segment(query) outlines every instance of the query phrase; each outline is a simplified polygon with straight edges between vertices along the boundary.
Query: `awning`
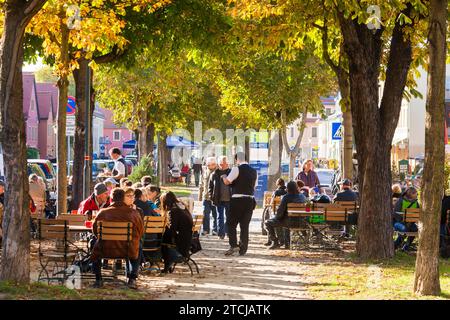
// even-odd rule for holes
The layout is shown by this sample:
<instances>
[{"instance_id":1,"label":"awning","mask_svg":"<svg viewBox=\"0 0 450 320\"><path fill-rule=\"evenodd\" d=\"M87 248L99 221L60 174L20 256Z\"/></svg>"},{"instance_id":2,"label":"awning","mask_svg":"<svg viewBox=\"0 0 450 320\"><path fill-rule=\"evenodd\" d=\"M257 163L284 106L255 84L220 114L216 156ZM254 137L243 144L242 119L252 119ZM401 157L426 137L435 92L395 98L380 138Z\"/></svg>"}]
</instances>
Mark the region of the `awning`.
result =
<instances>
[{"instance_id":1,"label":"awning","mask_svg":"<svg viewBox=\"0 0 450 320\"><path fill-rule=\"evenodd\" d=\"M198 143L193 142L183 138L184 137L178 136L168 136L166 140L166 144L168 148L181 147L186 148L190 148L194 149L199 147Z\"/></svg>"},{"instance_id":2,"label":"awning","mask_svg":"<svg viewBox=\"0 0 450 320\"><path fill-rule=\"evenodd\" d=\"M136 147L136 140L130 140L123 143L123 149L135 149Z\"/></svg>"}]
</instances>

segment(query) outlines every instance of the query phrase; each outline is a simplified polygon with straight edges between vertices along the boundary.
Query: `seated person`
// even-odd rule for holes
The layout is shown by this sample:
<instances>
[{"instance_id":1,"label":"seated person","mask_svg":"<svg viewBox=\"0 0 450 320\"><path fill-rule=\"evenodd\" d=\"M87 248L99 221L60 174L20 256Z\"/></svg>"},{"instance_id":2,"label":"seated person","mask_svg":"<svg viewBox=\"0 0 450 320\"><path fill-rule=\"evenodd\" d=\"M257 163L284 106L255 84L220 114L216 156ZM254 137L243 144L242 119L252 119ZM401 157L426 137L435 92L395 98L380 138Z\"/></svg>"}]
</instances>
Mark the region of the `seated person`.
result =
<instances>
[{"instance_id":1,"label":"seated person","mask_svg":"<svg viewBox=\"0 0 450 320\"><path fill-rule=\"evenodd\" d=\"M112 191L112 202L110 207L101 210L95 219L93 225L94 236L98 237L97 226L99 221L120 222L130 222L133 224L132 237L129 247L125 241L103 241L103 243L96 242L92 251L91 259L96 279L94 287L102 287L103 284L101 272L101 262L102 256L120 259L129 257L129 263L126 264L126 268L128 280L128 286L133 289L137 288L136 281L140 264L140 241L143 234L144 228L142 219L137 211L129 206L125 202L125 190L117 188Z\"/></svg>"},{"instance_id":2,"label":"seated person","mask_svg":"<svg viewBox=\"0 0 450 320\"><path fill-rule=\"evenodd\" d=\"M160 216L160 196L161 192L160 188L155 186L150 185L146 187L147 193L147 201L150 206L155 213L154 215Z\"/></svg>"},{"instance_id":3,"label":"seated person","mask_svg":"<svg viewBox=\"0 0 450 320\"><path fill-rule=\"evenodd\" d=\"M333 202L342 201L356 201L358 200L358 196L352 189L352 181L349 179L344 179L341 183L341 189L342 191L336 194L333 200Z\"/></svg>"},{"instance_id":4,"label":"seated person","mask_svg":"<svg viewBox=\"0 0 450 320\"><path fill-rule=\"evenodd\" d=\"M97 183L94 188L94 193L92 194L86 199L80 203L78 210L78 214L83 214L83 215L87 214L89 219L93 218L92 217L92 211L97 211L110 205L109 192L107 186L103 183Z\"/></svg>"},{"instance_id":5,"label":"seated person","mask_svg":"<svg viewBox=\"0 0 450 320\"><path fill-rule=\"evenodd\" d=\"M312 200L312 202L321 203L331 203L331 200L329 196L328 196L323 188L320 188L318 194L316 194Z\"/></svg>"},{"instance_id":6,"label":"seated person","mask_svg":"<svg viewBox=\"0 0 450 320\"><path fill-rule=\"evenodd\" d=\"M392 187L392 205L394 209L396 203L401 196L402 194L402 190L400 185L398 184L394 184Z\"/></svg>"},{"instance_id":7,"label":"seated person","mask_svg":"<svg viewBox=\"0 0 450 320\"><path fill-rule=\"evenodd\" d=\"M141 178L141 182L143 186L144 187L145 187L151 184L152 182L152 177L147 175L148 176L144 176Z\"/></svg>"},{"instance_id":8,"label":"seated person","mask_svg":"<svg viewBox=\"0 0 450 320\"><path fill-rule=\"evenodd\" d=\"M299 193L301 193L307 198L311 197L310 196L309 191L309 187L305 186L305 183L301 180L296 180L297 188L298 186Z\"/></svg>"},{"instance_id":9,"label":"seated person","mask_svg":"<svg viewBox=\"0 0 450 320\"><path fill-rule=\"evenodd\" d=\"M400 232L418 232L417 225L414 223L406 223L402 221L402 216L396 213L402 213L408 208L420 208L417 198L418 194L417 190L413 187L409 187L401 197L397 200L394 210L393 222L394 224L394 230ZM403 244L404 240L404 236L399 234L397 238L394 243L395 250ZM415 237L409 236L405 245L403 245L402 250L404 251L408 251Z\"/></svg>"},{"instance_id":10,"label":"seated person","mask_svg":"<svg viewBox=\"0 0 450 320\"><path fill-rule=\"evenodd\" d=\"M143 213L143 216L154 216L155 214L153 210L147 201L147 198L142 189L135 189L134 192L134 203L136 207L141 209Z\"/></svg>"},{"instance_id":11,"label":"seated person","mask_svg":"<svg viewBox=\"0 0 450 320\"><path fill-rule=\"evenodd\" d=\"M266 228L268 232L269 240L273 242L272 246L268 249L275 249L280 247L279 240L276 235L275 228L280 227L286 227L288 224L288 219L287 208L289 203L306 203L306 197L298 191L297 183L291 180L287 185L287 194L282 197L280 205L277 210L276 217L269 219L265 222ZM284 242L286 248L289 248L290 240L289 233L285 231L284 235L285 237Z\"/></svg>"},{"instance_id":12,"label":"seated person","mask_svg":"<svg viewBox=\"0 0 450 320\"><path fill-rule=\"evenodd\" d=\"M284 179L279 178L276 182L277 188L273 193L272 196L272 198L282 196L286 194L287 193Z\"/></svg>"},{"instance_id":13,"label":"seated person","mask_svg":"<svg viewBox=\"0 0 450 320\"><path fill-rule=\"evenodd\" d=\"M170 225L166 229L163 238L162 254L165 266L163 272L166 273L170 271L174 263L175 263L182 258L188 258L192 240L192 234L193 220L191 214L182 203L178 200L173 192L169 192L161 196L161 210L169 217Z\"/></svg>"}]
</instances>

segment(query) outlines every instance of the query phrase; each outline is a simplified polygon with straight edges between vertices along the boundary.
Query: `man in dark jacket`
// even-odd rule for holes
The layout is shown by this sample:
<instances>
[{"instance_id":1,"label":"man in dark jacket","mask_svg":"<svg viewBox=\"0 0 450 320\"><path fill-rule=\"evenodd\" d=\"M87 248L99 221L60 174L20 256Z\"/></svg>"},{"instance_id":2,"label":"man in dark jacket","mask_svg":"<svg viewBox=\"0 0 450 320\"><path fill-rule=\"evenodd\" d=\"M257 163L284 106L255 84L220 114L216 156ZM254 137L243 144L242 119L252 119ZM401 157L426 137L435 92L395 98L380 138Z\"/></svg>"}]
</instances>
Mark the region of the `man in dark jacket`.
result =
<instances>
[{"instance_id":1,"label":"man in dark jacket","mask_svg":"<svg viewBox=\"0 0 450 320\"><path fill-rule=\"evenodd\" d=\"M0 180L0 202L4 207L4 196L5 184L4 182ZM0 222L1 224L1 220Z\"/></svg>"},{"instance_id":2,"label":"man in dark jacket","mask_svg":"<svg viewBox=\"0 0 450 320\"><path fill-rule=\"evenodd\" d=\"M231 170L227 161L227 156L221 156L218 160L218 167L213 173L210 179L209 186L209 192L211 200L217 209L218 217L217 216L218 224L218 235L220 239L224 239L225 235L227 233L226 222L227 218L228 220L230 206L231 194L231 190L229 186L224 183L222 179L221 180L222 175L228 175Z\"/></svg>"},{"instance_id":3,"label":"man in dark jacket","mask_svg":"<svg viewBox=\"0 0 450 320\"><path fill-rule=\"evenodd\" d=\"M101 271L101 266L100 262L102 257L122 259L128 257L130 264L126 264L128 283L129 288L137 289L136 280L138 275L139 265L139 246L144 230L143 221L138 211L125 204L125 191L118 188L113 190L112 195L112 203L110 207L101 210L95 219L93 225L93 230L94 234L98 239L98 232L97 227L100 221L117 222L132 222L132 238L129 246L126 241L97 241L94 246L91 258L96 279L94 287L100 287L103 285Z\"/></svg>"},{"instance_id":4,"label":"man in dark jacket","mask_svg":"<svg viewBox=\"0 0 450 320\"><path fill-rule=\"evenodd\" d=\"M344 179L341 184L342 191L336 194L334 198L334 202L341 201L357 201L358 197L356 193L352 190L352 181L349 179Z\"/></svg>"},{"instance_id":5,"label":"man in dark jacket","mask_svg":"<svg viewBox=\"0 0 450 320\"><path fill-rule=\"evenodd\" d=\"M275 249L280 247L279 240L276 235L275 228L287 226L288 222L288 218L287 209L289 203L306 203L306 197L298 191L297 185L295 181L290 181L287 185L287 194L282 197L281 202L279 206L275 217L266 221L266 227L269 235L269 239L273 242L272 246L268 249ZM290 238L289 233L285 233L285 248L289 248L290 242Z\"/></svg>"}]
</instances>

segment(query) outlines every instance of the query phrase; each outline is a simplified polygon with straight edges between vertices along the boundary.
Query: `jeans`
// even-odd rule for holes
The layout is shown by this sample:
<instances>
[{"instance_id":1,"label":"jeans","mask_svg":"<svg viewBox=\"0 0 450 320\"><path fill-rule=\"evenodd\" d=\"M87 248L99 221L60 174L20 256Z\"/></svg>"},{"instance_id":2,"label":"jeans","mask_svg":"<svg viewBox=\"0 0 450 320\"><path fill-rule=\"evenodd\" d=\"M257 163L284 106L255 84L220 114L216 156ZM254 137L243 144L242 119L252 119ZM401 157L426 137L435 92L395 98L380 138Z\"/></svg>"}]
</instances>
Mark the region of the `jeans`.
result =
<instances>
[{"instance_id":1,"label":"jeans","mask_svg":"<svg viewBox=\"0 0 450 320\"><path fill-rule=\"evenodd\" d=\"M266 219L265 225L268 232L268 237L270 241L281 242L288 246L290 243L290 234L289 229L283 228L286 224L276 218L272 218L267 220ZM281 229L281 230L277 236L276 232L276 229ZM279 239L282 235L283 239Z\"/></svg>"},{"instance_id":2,"label":"jeans","mask_svg":"<svg viewBox=\"0 0 450 320\"><path fill-rule=\"evenodd\" d=\"M254 198L246 197L241 198L231 198L230 205L230 210L229 219L227 220L227 224L229 240L230 247L234 248L238 247L237 238L237 226L239 223L240 229L240 245L239 243L240 251L239 249L240 254L245 254L247 250L248 246L249 236L249 226L256 203Z\"/></svg>"},{"instance_id":3,"label":"jeans","mask_svg":"<svg viewBox=\"0 0 450 320\"><path fill-rule=\"evenodd\" d=\"M131 259L126 262L126 269L127 277L130 279L137 279L140 265L140 259L138 256L138 259ZM101 271L101 259L98 259L93 261L93 270L96 277L96 280L100 280L102 278Z\"/></svg>"},{"instance_id":4,"label":"jeans","mask_svg":"<svg viewBox=\"0 0 450 320\"><path fill-rule=\"evenodd\" d=\"M199 187L200 177L200 172L195 172L194 170L195 185L197 187Z\"/></svg>"},{"instance_id":5,"label":"jeans","mask_svg":"<svg viewBox=\"0 0 450 320\"><path fill-rule=\"evenodd\" d=\"M394 222L394 230L400 232L417 232L418 230L416 224L412 223L413 224L405 224L400 222L396 222L395 224ZM395 249L399 247L403 244L404 240L404 236L399 234L397 238L394 242ZM406 244L403 247L404 250L408 250L410 246L415 238L414 236L409 236L408 235Z\"/></svg>"},{"instance_id":6,"label":"jeans","mask_svg":"<svg viewBox=\"0 0 450 320\"><path fill-rule=\"evenodd\" d=\"M227 229L226 222L229 218L230 202L226 202L222 201L217 205L218 219L218 235L221 236L225 236L228 230Z\"/></svg>"},{"instance_id":7,"label":"jeans","mask_svg":"<svg viewBox=\"0 0 450 320\"><path fill-rule=\"evenodd\" d=\"M164 262L164 268L166 271L175 263L177 263L183 261L184 257L183 256L175 247L163 246L162 249L162 255Z\"/></svg>"},{"instance_id":8,"label":"jeans","mask_svg":"<svg viewBox=\"0 0 450 320\"><path fill-rule=\"evenodd\" d=\"M213 231L217 233L217 215L216 206L213 205L211 200L204 200L203 203L203 212L204 216L203 227L203 231L210 233L210 215L212 212L213 220Z\"/></svg>"}]
</instances>

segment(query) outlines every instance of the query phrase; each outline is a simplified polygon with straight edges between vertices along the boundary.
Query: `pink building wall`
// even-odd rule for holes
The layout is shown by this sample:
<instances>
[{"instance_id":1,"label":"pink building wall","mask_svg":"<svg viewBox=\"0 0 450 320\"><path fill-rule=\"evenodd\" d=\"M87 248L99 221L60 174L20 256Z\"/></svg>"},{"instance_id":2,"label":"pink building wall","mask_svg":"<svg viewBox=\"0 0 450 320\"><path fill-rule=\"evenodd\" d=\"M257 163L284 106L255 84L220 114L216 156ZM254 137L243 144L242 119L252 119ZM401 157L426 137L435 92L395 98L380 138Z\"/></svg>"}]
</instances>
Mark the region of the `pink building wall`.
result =
<instances>
[{"instance_id":1,"label":"pink building wall","mask_svg":"<svg viewBox=\"0 0 450 320\"><path fill-rule=\"evenodd\" d=\"M125 125L119 126L115 125L113 121L113 112L107 109L99 108L101 112L103 112L105 118L103 134L103 137L108 139L112 143L105 146L106 150L106 154L108 154L109 150L115 147L119 148L122 152L124 156L132 153L132 149L123 149L123 143L133 139L133 133L131 130L127 129ZM119 139L115 140L114 132L119 132Z\"/></svg>"}]
</instances>

